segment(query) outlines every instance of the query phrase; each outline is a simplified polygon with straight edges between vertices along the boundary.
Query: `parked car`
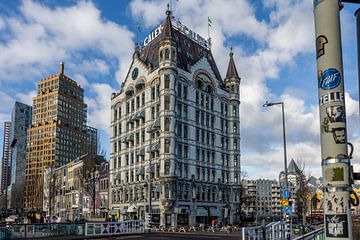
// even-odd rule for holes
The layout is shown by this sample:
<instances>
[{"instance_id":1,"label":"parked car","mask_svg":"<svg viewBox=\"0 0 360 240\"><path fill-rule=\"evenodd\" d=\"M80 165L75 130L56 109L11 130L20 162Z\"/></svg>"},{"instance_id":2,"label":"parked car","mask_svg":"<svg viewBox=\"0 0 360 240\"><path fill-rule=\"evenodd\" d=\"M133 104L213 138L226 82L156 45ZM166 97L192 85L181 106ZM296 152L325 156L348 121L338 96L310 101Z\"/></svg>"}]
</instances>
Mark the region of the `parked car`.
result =
<instances>
[{"instance_id":1,"label":"parked car","mask_svg":"<svg viewBox=\"0 0 360 240\"><path fill-rule=\"evenodd\" d=\"M18 222L19 218L19 216L17 215L10 215L9 217L5 218L5 222L8 223L14 223Z\"/></svg>"}]
</instances>

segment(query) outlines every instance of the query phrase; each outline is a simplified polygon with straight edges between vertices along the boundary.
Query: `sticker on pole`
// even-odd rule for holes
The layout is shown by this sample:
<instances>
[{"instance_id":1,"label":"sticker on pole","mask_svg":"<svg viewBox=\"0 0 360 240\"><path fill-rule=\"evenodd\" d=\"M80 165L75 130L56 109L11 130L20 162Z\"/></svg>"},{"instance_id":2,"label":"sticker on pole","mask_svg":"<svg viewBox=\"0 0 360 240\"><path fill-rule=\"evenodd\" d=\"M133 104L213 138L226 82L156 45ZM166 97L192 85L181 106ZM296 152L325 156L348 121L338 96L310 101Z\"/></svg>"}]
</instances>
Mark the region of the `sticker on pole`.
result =
<instances>
[{"instance_id":1,"label":"sticker on pole","mask_svg":"<svg viewBox=\"0 0 360 240\"><path fill-rule=\"evenodd\" d=\"M349 236L348 226L347 215L345 214L339 214L337 215L326 215L325 217L325 221L326 237L341 238L348 238Z\"/></svg>"},{"instance_id":2,"label":"sticker on pole","mask_svg":"<svg viewBox=\"0 0 360 240\"><path fill-rule=\"evenodd\" d=\"M322 74L319 79L319 87L324 90L330 90L335 88L339 85L341 81L341 77L340 73L337 69L333 68L328 68L330 69L326 69Z\"/></svg>"}]
</instances>

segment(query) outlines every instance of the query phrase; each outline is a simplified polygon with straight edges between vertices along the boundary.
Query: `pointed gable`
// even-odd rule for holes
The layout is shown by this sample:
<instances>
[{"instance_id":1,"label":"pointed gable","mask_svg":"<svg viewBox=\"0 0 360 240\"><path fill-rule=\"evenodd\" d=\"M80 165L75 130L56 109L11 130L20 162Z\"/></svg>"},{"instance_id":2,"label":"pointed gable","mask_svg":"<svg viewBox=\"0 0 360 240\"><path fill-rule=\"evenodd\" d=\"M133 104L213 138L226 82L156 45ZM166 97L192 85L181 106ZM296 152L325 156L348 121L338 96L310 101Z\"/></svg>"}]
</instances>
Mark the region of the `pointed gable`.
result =
<instances>
[{"instance_id":1,"label":"pointed gable","mask_svg":"<svg viewBox=\"0 0 360 240\"><path fill-rule=\"evenodd\" d=\"M159 65L159 52L160 44L162 40L171 40L175 46L177 50L177 67L189 72L189 65L192 66L203 57L205 56L208 60L213 71L217 79L222 82L221 76L211 52L211 50L196 42L179 30L178 26L182 24L171 17L171 11L168 10L166 13L167 15L163 23L158 27L154 31L160 27L161 29L161 34L154 38L144 47L140 51L140 58L146 65L151 66L153 70L157 69ZM181 27L186 28L189 32L190 30L184 26Z\"/></svg>"}]
</instances>

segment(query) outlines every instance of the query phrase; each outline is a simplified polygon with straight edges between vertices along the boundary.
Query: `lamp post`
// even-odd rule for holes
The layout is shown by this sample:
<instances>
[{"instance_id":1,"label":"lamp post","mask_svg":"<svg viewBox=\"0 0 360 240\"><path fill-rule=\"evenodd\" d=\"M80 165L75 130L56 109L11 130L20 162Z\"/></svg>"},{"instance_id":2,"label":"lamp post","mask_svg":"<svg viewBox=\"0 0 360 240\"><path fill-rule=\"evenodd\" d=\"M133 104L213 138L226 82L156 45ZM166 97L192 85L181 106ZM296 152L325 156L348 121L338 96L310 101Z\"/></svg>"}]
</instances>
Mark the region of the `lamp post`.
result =
<instances>
[{"instance_id":1,"label":"lamp post","mask_svg":"<svg viewBox=\"0 0 360 240\"><path fill-rule=\"evenodd\" d=\"M267 100L264 105L263 103L263 107L268 107L276 105L281 105L282 109L282 115L283 135L283 140L284 160L285 180L286 186L286 191L289 192L288 176L287 165L287 161L286 142L285 123L284 104L284 102L277 102L269 103ZM291 225L289 217L289 213L285 212L284 213L284 220L286 223L286 227L287 231L286 231L285 235L287 239L290 239L291 231ZM285 196L285 189L283 192L283 196L287 201L289 198L289 194L287 193L286 195L288 196Z\"/></svg>"},{"instance_id":2,"label":"lamp post","mask_svg":"<svg viewBox=\"0 0 360 240\"><path fill-rule=\"evenodd\" d=\"M286 140L285 123L284 105L284 103L283 102L279 102L269 103L267 100L264 105L263 103L263 107L268 107L276 105L281 105L282 109L282 116L283 134L283 142L284 160L285 176L286 188L288 191L288 178L287 163L287 159L286 144Z\"/></svg>"}]
</instances>

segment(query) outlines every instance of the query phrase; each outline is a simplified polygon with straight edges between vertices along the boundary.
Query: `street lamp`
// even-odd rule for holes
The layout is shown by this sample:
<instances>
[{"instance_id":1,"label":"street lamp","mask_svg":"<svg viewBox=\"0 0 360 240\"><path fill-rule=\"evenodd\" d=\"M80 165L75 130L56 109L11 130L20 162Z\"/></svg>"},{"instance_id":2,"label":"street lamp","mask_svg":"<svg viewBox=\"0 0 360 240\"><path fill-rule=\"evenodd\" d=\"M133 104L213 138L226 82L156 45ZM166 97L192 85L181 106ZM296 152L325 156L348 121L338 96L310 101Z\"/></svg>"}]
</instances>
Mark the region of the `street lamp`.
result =
<instances>
[{"instance_id":1,"label":"street lamp","mask_svg":"<svg viewBox=\"0 0 360 240\"><path fill-rule=\"evenodd\" d=\"M285 175L286 191L289 192L288 179L287 163L286 144L285 124L284 104L284 102L279 102L269 103L267 100L264 105L263 103L263 107L268 107L276 105L281 105L282 109L282 113L283 131L283 141L284 155ZM289 220L288 216L288 212L284 214L284 219L286 223L286 226L287 232L285 235L287 239L290 239L291 223ZM285 197L285 191L283 191L283 197L286 198L287 201L289 197L288 192Z\"/></svg>"},{"instance_id":2,"label":"street lamp","mask_svg":"<svg viewBox=\"0 0 360 240\"><path fill-rule=\"evenodd\" d=\"M264 105L263 103L263 107L268 107L276 105L281 105L282 109L282 114L283 132L283 142L284 158L285 176L286 188L289 192L288 180L287 162L286 141L285 124L284 103L285 102L279 102L269 103L267 100Z\"/></svg>"}]
</instances>

